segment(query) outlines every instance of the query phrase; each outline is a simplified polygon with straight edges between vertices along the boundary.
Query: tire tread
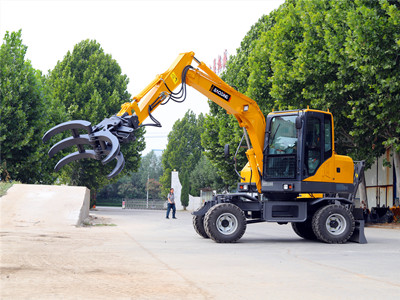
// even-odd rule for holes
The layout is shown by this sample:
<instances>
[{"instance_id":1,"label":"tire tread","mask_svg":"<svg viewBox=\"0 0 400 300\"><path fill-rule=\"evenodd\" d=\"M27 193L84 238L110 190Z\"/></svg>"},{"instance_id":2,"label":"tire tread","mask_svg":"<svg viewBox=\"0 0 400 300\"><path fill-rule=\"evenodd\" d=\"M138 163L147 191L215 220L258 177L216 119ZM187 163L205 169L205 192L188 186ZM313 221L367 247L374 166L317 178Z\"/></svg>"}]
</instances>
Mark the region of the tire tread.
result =
<instances>
[{"instance_id":1,"label":"tire tread","mask_svg":"<svg viewBox=\"0 0 400 300\"><path fill-rule=\"evenodd\" d=\"M206 231L204 227L204 216L196 216L194 215L192 220L193 226L195 230L201 237L205 238L209 238Z\"/></svg>"},{"instance_id":2,"label":"tire tread","mask_svg":"<svg viewBox=\"0 0 400 300\"><path fill-rule=\"evenodd\" d=\"M312 227L315 234L318 239L326 243L333 244L341 244L346 242L350 238L354 231L355 225L355 221L352 213L342 206L335 204L331 204L333 205L328 205L321 208L314 214L312 221ZM332 212L339 213L346 212L346 216L348 216L350 229L348 229L346 233L339 236L334 236L327 232L325 226L325 221L321 220L324 219L324 215L327 214L327 218Z\"/></svg>"},{"instance_id":3,"label":"tire tread","mask_svg":"<svg viewBox=\"0 0 400 300\"><path fill-rule=\"evenodd\" d=\"M212 207L206 214L204 220L204 224L205 230L208 236L213 240L218 243L233 243L238 241L242 237L245 232L246 228L246 219L243 211L237 206L233 204L229 203L221 203ZM220 213L228 211L236 215L238 222L238 231L230 236L224 236L218 232L218 230L216 227L215 223Z\"/></svg>"}]
</instances>

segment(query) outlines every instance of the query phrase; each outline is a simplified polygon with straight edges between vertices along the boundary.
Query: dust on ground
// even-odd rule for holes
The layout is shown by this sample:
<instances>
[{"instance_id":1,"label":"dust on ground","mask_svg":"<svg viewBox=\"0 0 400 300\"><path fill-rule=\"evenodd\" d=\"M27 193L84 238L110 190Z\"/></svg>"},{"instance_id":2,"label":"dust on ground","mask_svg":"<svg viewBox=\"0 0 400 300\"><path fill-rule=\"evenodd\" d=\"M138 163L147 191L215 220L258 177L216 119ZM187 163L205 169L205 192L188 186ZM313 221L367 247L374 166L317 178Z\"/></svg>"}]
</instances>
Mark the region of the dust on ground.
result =
<instances>
[{"instance_id":1,"label":"dust on ground","mask_svg":"<svg viewBox=\"0 0 400 300\"><path fill-rule=\"evenodd\" d=\"M0 277L1 283L1 290L0 294L2 299L78 299L82 298L91 299L163 299L170 298L173 294L175 299L205 299L201 296L182 279L172 277L170 270L161 268L152 259L134 240L129 240L126 235L115 226L106 226L112 224L110 219L91 214L85 227L52 228L48 229L39 228L37 224L26 224L13 227L2 227L0 232L1 252Z\"/></svg>"}]
</instances>

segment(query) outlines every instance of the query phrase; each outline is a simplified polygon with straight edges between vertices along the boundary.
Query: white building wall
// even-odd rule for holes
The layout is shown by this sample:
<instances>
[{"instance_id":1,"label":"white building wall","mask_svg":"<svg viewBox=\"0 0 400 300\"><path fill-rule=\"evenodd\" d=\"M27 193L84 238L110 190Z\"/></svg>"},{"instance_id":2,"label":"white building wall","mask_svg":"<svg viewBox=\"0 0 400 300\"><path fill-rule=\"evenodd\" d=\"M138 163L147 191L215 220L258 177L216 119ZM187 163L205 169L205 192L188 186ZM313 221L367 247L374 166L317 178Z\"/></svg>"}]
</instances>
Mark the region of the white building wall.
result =
<instances>
[{"instance_id":1,"label":"white building wall","mask_svg":"<svg viewBox=\"0 0 400 300\"><path fill-rule=\"evenodd\" d=\"M201 197L195 197L189 194L189 204L187 209L190 211L195 211L202 206L203 202L202 203Z\"/></svg>"},{"instance_id":2,"label":"white building wall","mask_svg":"<svg viewBox=\"0 0 400 300\"><path fill-rule=\"evenodd\" d=\"M182 186L179 179L179 172L174 170L171 174L171 187L174 188L175 199L176 207L177 210L182 210L185 208L182 206L181 199L181 194ZM200 206L202 206L203 202L200 197L195 197L189 194L189 203L187 208L189 211L193 211L197 210Z\"/></svg>"},{"instance_id":3,"label":"white building wall","mask_svg":"<svg viewBox=\"0 0 400 300\"><path fill-rule=\"evenodd\" d=\"M174 190L175 199L176 209L179 210L183 210L183 207L181 203L181 194L182 186L179 179L179 172L177 171L172 171L171 174L171 186Z\"/></svg>"},{"instance_id":4,"label":"white building wall","mask_svg":"<svg viewBox=\"0 0 400 300\"><path fill-rule=\"evenodd\" d=\"M384 166L384 161L385 159L390 162L393 166L393 159L390 155L389 149L385 154L378 159L371 167L371 168L365 171L365 177L367 192L368 204L368 208L375 207L379 204L381 206L385 205L390 207L394 204L393 193L394 189L393 172L393 168L391 168ZM359 197L359 191L356 196ZM396 194L399 194L398 190Z\"/></svg>"}]
</instances>

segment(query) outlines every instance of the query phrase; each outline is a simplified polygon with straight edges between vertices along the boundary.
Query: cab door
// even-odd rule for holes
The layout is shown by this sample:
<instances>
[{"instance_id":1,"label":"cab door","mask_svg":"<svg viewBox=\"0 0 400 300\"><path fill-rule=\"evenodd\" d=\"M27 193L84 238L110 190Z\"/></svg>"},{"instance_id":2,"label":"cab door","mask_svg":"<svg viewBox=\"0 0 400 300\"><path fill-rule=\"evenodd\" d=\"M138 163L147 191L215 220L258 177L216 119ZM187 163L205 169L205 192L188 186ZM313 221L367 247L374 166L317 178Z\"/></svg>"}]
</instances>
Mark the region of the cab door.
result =
<instances>
[{"instance_id":1,"label":"cab door","mask_svg":"<svg viewBox=\"0 0 400 300\"><path fill-rule=\"evenodd\" d=\"M305 124L303 134L304 139L303 148L303 170L302 174L304 179L317 175L319 175L316 181L331 181L333 177L331 170L335 169L334 160L328 160L332 157L333 149L333 134L332 117L330 113L319 112L315 111L307 111L305 114Z\"/></svg>"}]
</instances>

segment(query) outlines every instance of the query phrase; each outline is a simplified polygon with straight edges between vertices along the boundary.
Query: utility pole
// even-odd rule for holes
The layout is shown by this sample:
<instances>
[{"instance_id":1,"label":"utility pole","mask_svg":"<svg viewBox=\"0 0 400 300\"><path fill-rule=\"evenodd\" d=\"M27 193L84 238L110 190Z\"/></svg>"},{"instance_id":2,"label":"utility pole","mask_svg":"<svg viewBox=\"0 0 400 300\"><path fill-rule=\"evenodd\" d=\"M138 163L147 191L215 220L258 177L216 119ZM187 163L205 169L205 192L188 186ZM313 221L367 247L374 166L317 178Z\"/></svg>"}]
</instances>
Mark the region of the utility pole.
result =
<instances>
[{"instance_id":1,"label":"utility pole","mask_svg":"<svg viewBox=\"0 0 400 300\"><path fill-rule=\"evenodd\" d=\"M148 204L149 198L149 174L148 172L147 185L146 183L147 189L146 203L146 207L148 210L149 206Z\"/></svg>"}]
</instances>

